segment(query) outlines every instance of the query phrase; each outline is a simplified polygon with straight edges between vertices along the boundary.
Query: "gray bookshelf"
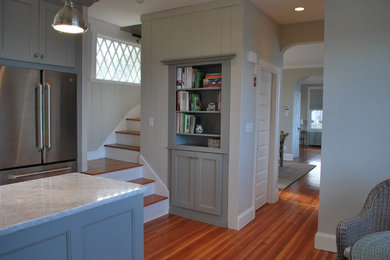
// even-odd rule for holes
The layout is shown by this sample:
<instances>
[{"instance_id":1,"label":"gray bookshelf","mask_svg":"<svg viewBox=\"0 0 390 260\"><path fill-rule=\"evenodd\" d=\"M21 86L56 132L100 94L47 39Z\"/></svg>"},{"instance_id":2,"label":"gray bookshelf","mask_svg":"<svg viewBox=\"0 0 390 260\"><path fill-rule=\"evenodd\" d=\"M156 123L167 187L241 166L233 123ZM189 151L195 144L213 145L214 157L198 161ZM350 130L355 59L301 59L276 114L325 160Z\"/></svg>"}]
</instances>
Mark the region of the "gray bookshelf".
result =
<instances>
[{"instance_id":1,"label":"gray bookshelf","mask_svg":"<svg viewBox=\"0 0 390 260\"><path fill-rule=\"evenodd\" d=\"M169 135L168 140L170 152L170 213L184 217L220 226L227 227L227 205L229 134L230 96L230 73L231 69L230 62L235 55L200 57L188 59L163 61L164 64L169 65L169 116L168 127ZM220 86L204 88L194 88L195 84L177 89L177 76L178 68L191 67L204 73L222 74L222 80ZM193 94L199 95L202 106L201 111L191 111L192 105L181 106L176 103L181 98L179 91L187 92L189 97ZM203 126L203 133L192 132L187 128L188 132L183 132L183 119L186 115L196 118L195 123ZM220 141L220 147L208 147L209 139ZM216 111L206 111L209 103L216 103ZM217 103L220 94L220 110ZM193 100L187 97L186 101Z\"/></svg>"},{"instance_id":2,"label":"gray bookshelf","mask_svg":"<svg viewBox=\"0 0 390 260\"><path fill-rule=\"evenodd\" d=\"M230 60L235 55L228 55L224 56L206 57L203 61L202 58L188 59L168 61L162 61L169 66L169 147L172 149L189 149L189 151L207 152L224 154L228 154L229 146L229 119L230 109L229 105L230 93ZM177 68L183 68L186 67L191 67L205 73L222 73L222 83L221 87L203 88L186 88L178 89L176 85L177 74ZM178 91L199 94L202 105L202 111L183 111L177 109L177 95ZM203 129L203 134L191 133L184 133L178 131L177 113L192 115L196 117L196 125L202 125ZM216 111L207 111L208 104L213 103L218 107L218 96L220 92L221 98L221 109ZM215 139L220 140L220 148L208 147L208 139Z\"/></svg>"}]
</instances>

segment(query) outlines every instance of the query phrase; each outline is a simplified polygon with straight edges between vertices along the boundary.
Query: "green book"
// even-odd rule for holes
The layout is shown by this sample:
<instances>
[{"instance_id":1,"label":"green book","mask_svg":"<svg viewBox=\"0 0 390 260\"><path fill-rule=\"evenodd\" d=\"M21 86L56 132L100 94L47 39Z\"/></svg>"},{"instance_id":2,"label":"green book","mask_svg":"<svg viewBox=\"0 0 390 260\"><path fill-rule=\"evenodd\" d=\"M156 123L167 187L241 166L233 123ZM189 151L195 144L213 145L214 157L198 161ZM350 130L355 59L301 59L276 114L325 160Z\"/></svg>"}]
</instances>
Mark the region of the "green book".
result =
<instances>
[{"instance_id":1,"label":"green book","mask_svg":"<svg viewBox=\"0 0 390 260\"><path fill-rule=\"evenodd\" d=\"M196 71L195 74L194 84L194 88L202 88L202 87L203 83L202 85L204 75L205 74L199 71Z\"/></svg>"}]
</instances>

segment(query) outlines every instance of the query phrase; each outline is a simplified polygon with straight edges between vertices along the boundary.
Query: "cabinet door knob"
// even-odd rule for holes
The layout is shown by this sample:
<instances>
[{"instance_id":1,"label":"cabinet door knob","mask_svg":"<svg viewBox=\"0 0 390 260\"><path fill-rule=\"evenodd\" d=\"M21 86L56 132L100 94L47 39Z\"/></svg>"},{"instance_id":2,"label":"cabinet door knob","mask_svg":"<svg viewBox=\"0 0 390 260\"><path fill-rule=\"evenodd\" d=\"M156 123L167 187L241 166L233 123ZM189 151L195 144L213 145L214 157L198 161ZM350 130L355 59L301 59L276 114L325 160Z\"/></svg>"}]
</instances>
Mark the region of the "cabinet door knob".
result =
<instances>
[{"instance_id":1,"label":"cabinet door knob","mask_svg":"<svg viewBox=\"0 0 390 260\"><path fill-rule=\"evenodd\" d=\"M34 53L33 55L36 59L38 57L38 53Z\"/></svg>"},{"instance_id":2,"label":"cabinet door knob","mask_svg":"<svg viewBox=\"0 0 390 260\"><path fill-rule=\"evenodd\" d=\"M44 59L45 58L44 54L41 54L40 57L42 59Z\"/></svg>"}]
</instances>

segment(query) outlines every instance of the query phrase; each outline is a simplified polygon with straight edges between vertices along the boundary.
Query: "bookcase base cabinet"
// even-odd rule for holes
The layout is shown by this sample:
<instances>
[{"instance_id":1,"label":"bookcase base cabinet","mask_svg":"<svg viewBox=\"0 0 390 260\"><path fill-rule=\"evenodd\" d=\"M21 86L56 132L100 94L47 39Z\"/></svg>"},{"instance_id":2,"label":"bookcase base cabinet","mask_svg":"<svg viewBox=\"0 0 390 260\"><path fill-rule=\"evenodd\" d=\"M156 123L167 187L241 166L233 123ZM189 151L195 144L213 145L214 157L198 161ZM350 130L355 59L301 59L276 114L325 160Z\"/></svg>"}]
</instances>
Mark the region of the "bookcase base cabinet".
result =
<instances>
[{"instance_id":1,"label":"bookcase base cabinet","mask_svg":"<svg viewBox=\"0 0 390 260\"><path fill-rule=\"evenodd\" d=\"M226 202L227 180L226 176L227 168L227 160L224 160L225 155L213 153L196 152L177 150L171 150L171 206L170 213L208 223L225 227L227 226L227 207Z\"/></svg>"}]
</instances>

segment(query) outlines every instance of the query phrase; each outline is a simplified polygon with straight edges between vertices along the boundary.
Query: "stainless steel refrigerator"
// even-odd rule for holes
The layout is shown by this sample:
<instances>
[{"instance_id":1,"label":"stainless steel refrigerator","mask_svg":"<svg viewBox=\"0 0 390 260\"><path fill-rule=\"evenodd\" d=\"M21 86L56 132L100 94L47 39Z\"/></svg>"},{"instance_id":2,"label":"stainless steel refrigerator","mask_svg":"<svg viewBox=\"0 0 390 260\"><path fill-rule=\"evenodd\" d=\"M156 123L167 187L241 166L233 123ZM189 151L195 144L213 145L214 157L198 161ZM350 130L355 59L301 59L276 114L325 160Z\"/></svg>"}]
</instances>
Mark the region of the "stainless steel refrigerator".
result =
<instances>
[{"instance_id":1,"label":"stainless steel refrigerator","mask_svg":"<svg viewBox=\"0 0 390 260\"><path fill-rule=\"evenodd\" d=\"M1 184L4 184L76 171L77 149L77 80L75 74L44 70L39 70L6 66L0 66L0 168Z\"/></svg>"}]
</instances>

